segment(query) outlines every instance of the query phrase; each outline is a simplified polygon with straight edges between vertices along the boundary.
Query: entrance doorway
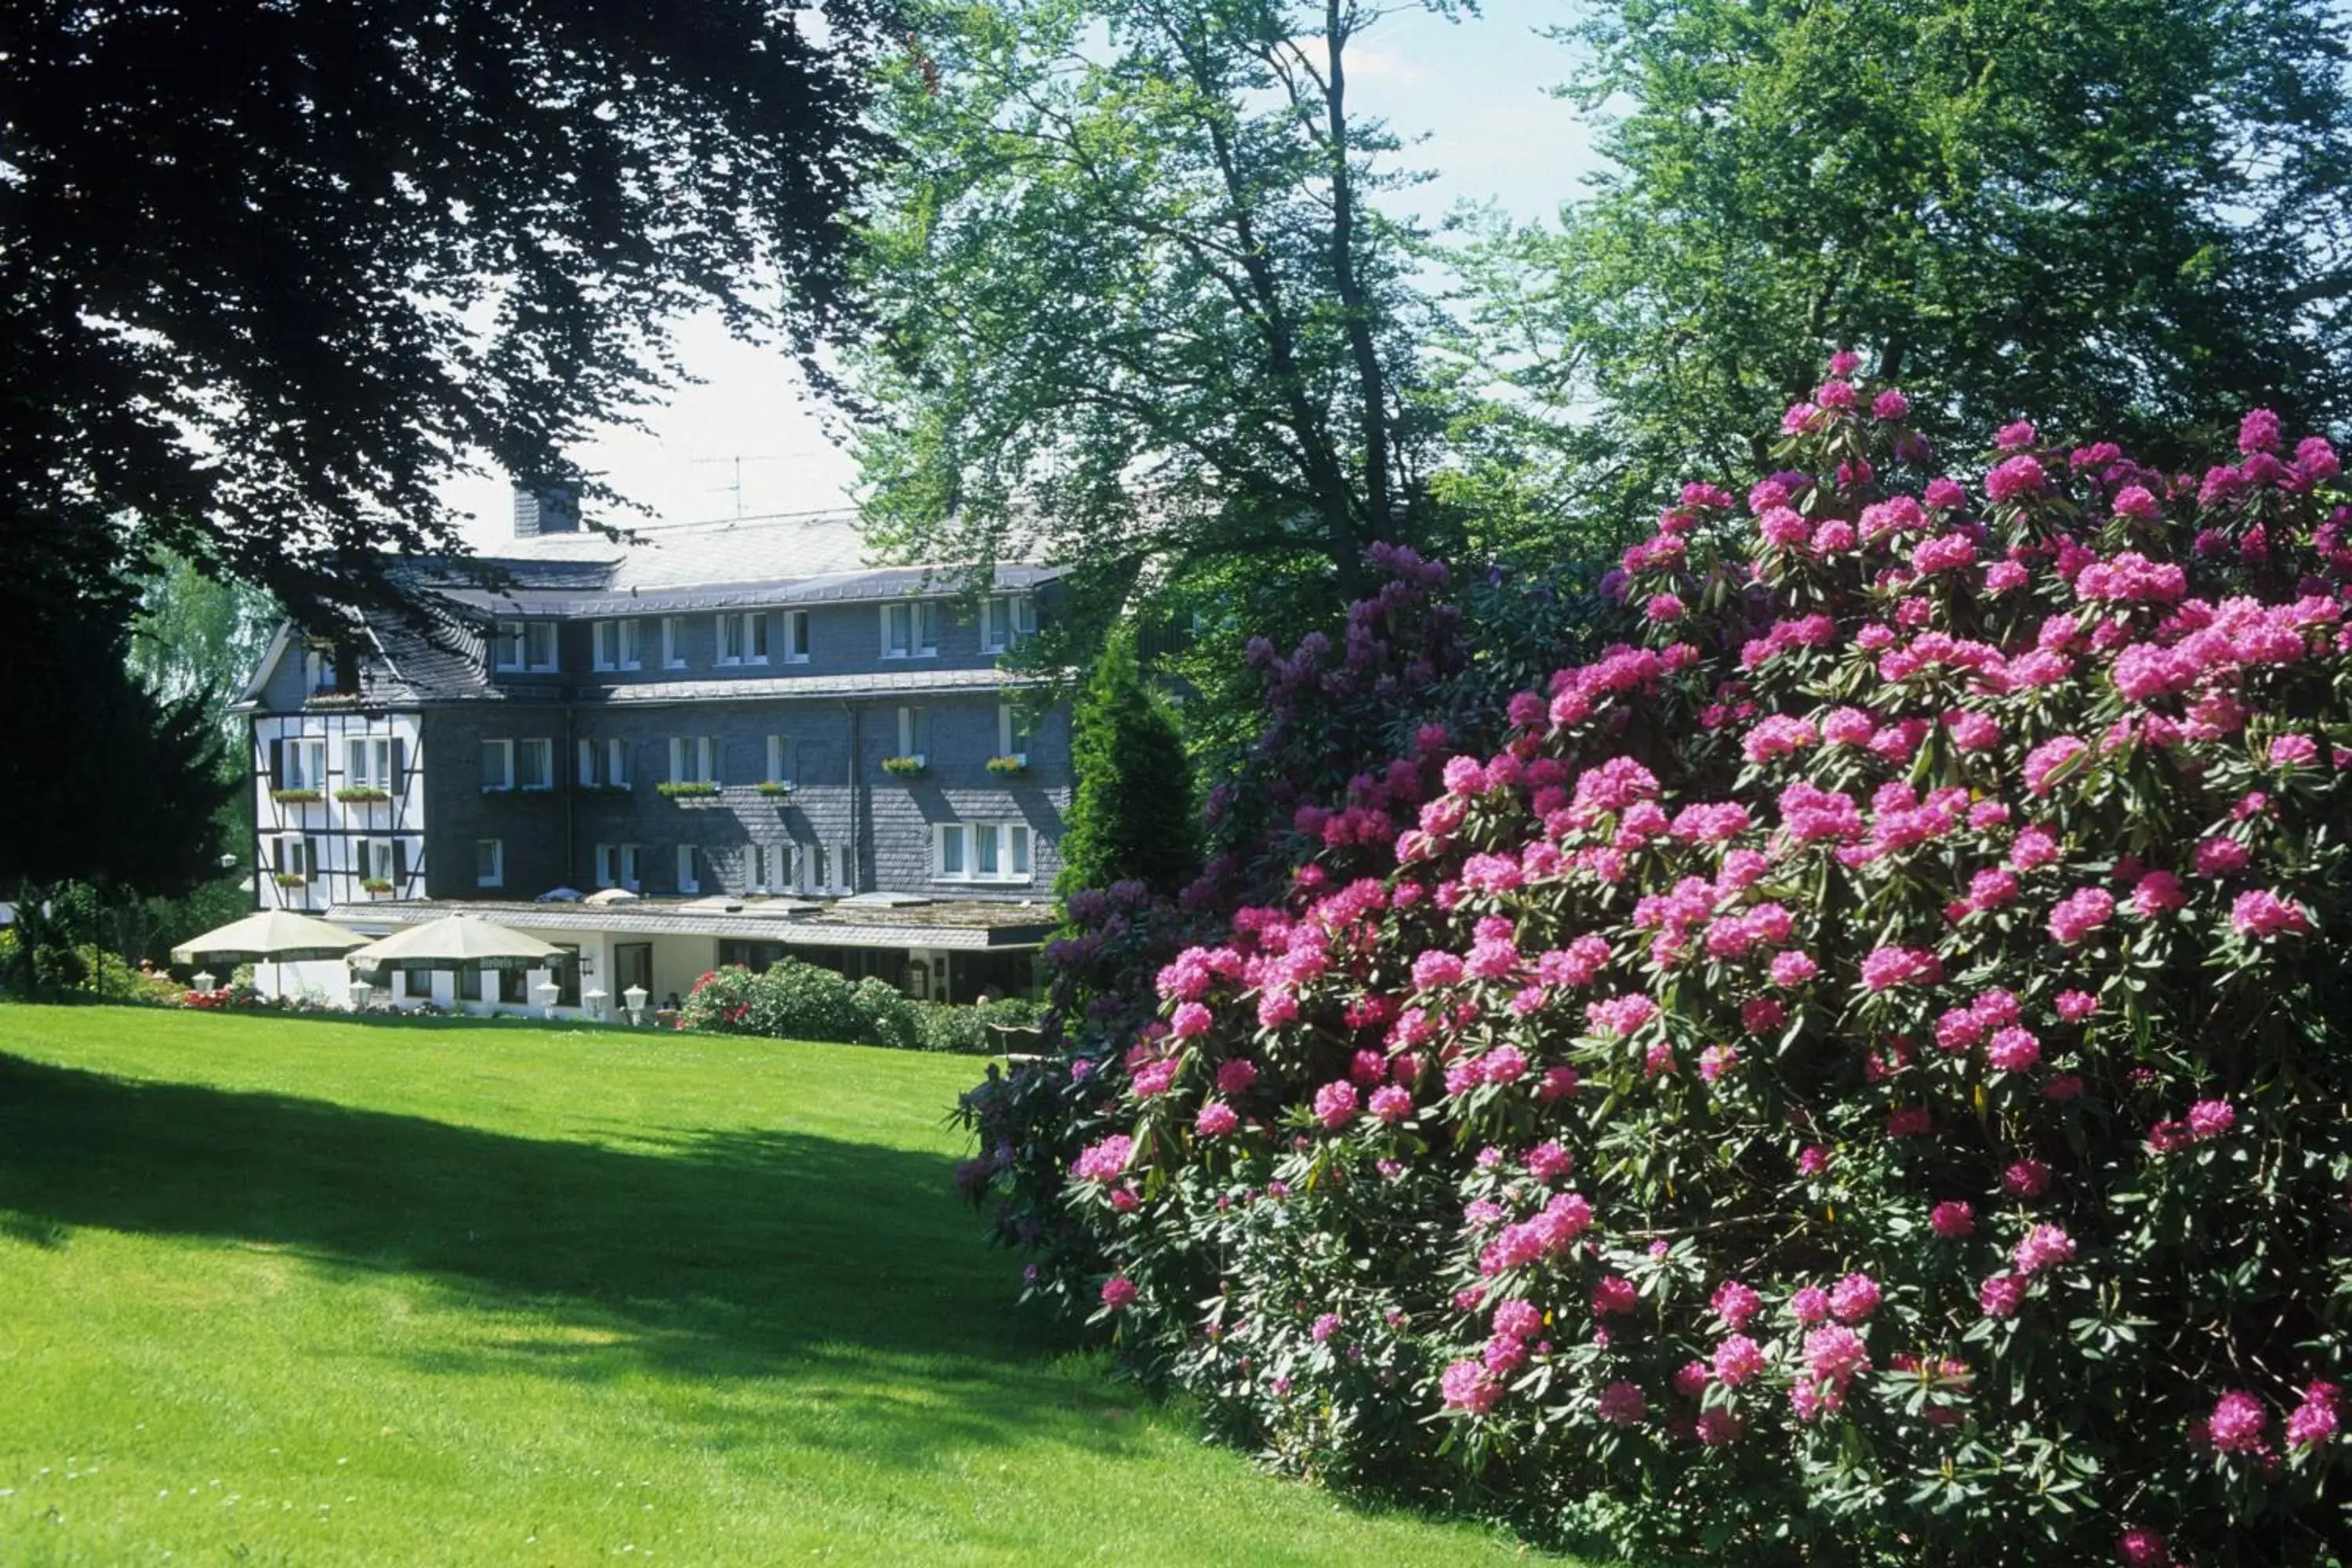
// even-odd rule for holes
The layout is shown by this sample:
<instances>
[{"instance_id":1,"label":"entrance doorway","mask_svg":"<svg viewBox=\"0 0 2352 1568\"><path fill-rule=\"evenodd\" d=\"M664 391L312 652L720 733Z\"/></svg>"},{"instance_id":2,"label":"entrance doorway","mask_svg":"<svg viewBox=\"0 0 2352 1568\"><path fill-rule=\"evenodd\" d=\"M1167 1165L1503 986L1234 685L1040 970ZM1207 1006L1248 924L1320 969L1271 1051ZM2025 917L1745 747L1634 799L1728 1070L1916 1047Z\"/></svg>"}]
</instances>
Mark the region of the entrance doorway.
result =
<instances>
[{"instance_id":1,"label":"entrance doorway","mask_svg":"<svg viewBox=\"0 0 2352 1568\"><path fill-rule=\"evenodd\" d=\"M658 1001L653 984L652 946L650 942L615 944L614 951L614 981L611 988L613 1005L626 1005L622 1000L631 986L642 987L648 995L648 1007L656 1005Z\"/></svg>"}]
</instances>

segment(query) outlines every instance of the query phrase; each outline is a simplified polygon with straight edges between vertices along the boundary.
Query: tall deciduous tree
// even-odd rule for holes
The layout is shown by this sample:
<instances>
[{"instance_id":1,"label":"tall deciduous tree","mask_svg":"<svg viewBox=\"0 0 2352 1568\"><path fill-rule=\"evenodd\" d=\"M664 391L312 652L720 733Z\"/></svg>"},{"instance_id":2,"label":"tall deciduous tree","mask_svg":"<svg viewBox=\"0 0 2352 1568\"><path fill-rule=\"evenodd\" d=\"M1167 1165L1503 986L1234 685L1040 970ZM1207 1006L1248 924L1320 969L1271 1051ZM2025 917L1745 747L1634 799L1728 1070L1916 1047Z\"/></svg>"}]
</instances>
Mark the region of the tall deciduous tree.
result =
<instances>
[{"instance_id":1,"label":"tall deciduous tree","mask_svg":"<svg viewBox=\"0 0 2352 1568\"><path fill-rule=\"evenodd\" d=\"M716 303L739 325L809 332L835 316L844 282L836 220L866 150L856 58L868 34L866 0L828 0L822 10L761 0L580 5L565 0L26 0L0 23L9 89L0 122L0 481L7 527L26 535L67 533L112 563L103 536L127 513L145 536L270 587L298 611L364 584L371 551L455 544L435 483L476 447L520 476L549 472L587 426L638 404L668 374L666 323L683 309Z\"/></svg>"},{"instance_id":2,"label":"tall deciduous tree","mask_svg":"<svg viewBox=\"0 0 2352 1568\"><path fill-rule=\"evenodd\" d=\"M451 549L461 542L435 487L477 449L520 477L548 473L591 425L638 407L672 372L667 324L687 308L716 304L736 326L806 346L842 316L845 275L838 220L874 140L862 122L869 0L709 0L685 6L656 0L23 0L0 21L0 553L10 579L10 632L61 668L90 656L93 626L119 658L143 567L158 546L270 590L295 614L323 627L331 602L390 602L382 552ZM11 770L0 813L19 837L62 761L39 733L23 663L0 689L0 722L35 765ZM149 709L148 728L162 735L180 716ZM69 841L90 843L107 830L93 816Z\"/></svg>"},{"instance_id":3,"label":"tall deciduous tree","mask_svg":"<svg viewBox=\"0 0 2352 1568\"><path fill-rule=\"evenodd\" d=\"M1408 276L1407 238L1371 203L1398 181L1394 139L1350 98L1348 49L1381 13L1360 0L1018 0L989 5L938 0L911 13L919 30L884 116L907 159L877 190L864 228L864 273L883 331L857 368L875 416L859 450L869 514L884 540L933 559L1036 550L1074 568L1084 631L1128 604L1129 590L1239 555L1328 606L1355 581L1365 545L1428 528L1427 468L1439 429L1415 347L1425 308Z\"/></svg>"},{"instance_id":4,"label":"tall deciduous tree","mask_svg":"<svg viewBox=\"0 0 2352 1568\"><path fill-rule=\"evenodd\" d=\"M2136 441L2147 458L2186 456L2168 437L2267 403L2305 428L2352 416L2352 125L2344 15L2318 0L1606 0L1570 36L1583 48L1571 95L1587 109L1620 111L1601 139L1612 165L1558 229L1497 236L1478 258L1489 353L1516 369L1511 404L1530 424L1570 432L1551 445L1579 497L1633 516L1687 466L1719 475L1755 459L1784 405L1805 395L1827 350L1852 343L1910 392L1916 417L1933 430L1990 426L2032 407L2047 428L2094 430Z\"/></svg>"}]
</instances>

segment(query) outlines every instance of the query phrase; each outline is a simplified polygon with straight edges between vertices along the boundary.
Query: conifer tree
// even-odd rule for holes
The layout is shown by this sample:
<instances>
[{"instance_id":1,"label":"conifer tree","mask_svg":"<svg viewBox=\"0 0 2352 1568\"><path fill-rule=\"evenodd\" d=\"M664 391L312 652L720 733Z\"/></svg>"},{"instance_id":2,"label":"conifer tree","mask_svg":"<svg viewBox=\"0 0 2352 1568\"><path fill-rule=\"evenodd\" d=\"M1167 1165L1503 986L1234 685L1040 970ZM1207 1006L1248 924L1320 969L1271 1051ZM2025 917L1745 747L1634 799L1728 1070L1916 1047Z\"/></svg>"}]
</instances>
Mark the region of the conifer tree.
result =
<instances>
[{"instance_id":1,"label":"conifer tree","mask_svg":"<svg viewBox=\"0 0 2352 1568\"><path fill-rule=\"evenodd\" d=\"M1064 866L1056 885L1061 897L1131 879L1171 894L1193 874L1199 858L1191 767L1176 721L1166 700L1147 684L1138 662L1131 634L1119 631L1109 639L1073 708L1072 759L1077 783L1062 838Z\"/></svg>"}]
</instances>

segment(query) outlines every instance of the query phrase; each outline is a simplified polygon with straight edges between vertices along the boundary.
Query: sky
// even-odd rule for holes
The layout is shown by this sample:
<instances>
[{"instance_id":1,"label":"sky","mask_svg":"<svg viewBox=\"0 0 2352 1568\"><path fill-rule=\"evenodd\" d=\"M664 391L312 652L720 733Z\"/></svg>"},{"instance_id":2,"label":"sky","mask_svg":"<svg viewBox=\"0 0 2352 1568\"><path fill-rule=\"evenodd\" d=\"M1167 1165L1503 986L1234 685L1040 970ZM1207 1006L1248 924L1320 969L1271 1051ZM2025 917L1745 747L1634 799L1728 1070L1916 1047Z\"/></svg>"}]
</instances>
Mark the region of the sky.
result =
<instances>
[{"instance_id":1,"label":"sky","mask_svg":"<svg viewBox=\"0 0 2352 1568\"><path fill-rule=\"evenodd\" d=\"M1494 203L1515 219L1548 217L1593 167L1589 134L1570 105L1546 93L1570 72L1570 55L1538 31L1566 19L1570 8L1559 0L1492 0L1478 16L1454 23L1417 8L1386 17L1349 49L1351 96L1360 110L1385 118L1402 136L1425 138L1407 150L1405 162L1436 175L1390 203L1433 224L1459 203ZM850 503L856 466L830 437L784 353L732 340L713 314L677 322L678 355L698 383L677 388L666 404L643 412L644 429L608 427L577 455L583 465L653 510L639 527L846 508ZM510 492L503 475L461 476L443 487L443 497L467 521L467 536L478 548L491 549L510 529Z\"/></svg>"}]
</instances>

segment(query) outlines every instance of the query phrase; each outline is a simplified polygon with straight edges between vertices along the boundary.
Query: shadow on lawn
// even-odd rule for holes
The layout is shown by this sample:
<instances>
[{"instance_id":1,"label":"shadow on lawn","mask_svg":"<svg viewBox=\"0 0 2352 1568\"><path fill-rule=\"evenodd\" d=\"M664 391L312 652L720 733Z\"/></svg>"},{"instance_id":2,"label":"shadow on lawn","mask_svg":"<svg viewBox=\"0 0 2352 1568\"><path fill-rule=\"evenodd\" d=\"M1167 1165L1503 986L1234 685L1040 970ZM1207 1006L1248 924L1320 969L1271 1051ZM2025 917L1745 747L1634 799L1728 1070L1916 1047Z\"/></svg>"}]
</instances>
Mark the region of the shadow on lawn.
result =
<instances>
[{"instance_id":1,"label":"shadow on lawn","mask_svg":"<svg viewBox=\"0 0 2352 1568\"><path fill-rule=\"evenodd\" d=\"M289 1097L114 1079L0 1055L0 1204L13 1234L56 1247L84 1226L281 1247L331 1268L421 1276L485 1312L547 1312L560 1325L534 1339L498 1338L426 1360L427 1371L604 1379L647 1367L689 1379L705 1419L752 1441L835 1441L891 1463L925 1464L944 1448L1001 1441L1011 1430L1113 1447L1136 1401L1050 1363L1068 1340L1010 1302L1003 1259L981 1253L970 1217L950 1194L949 1159L782 1131L677 1134L667 1155L529 1139ZM730 1385L778 1378L807 1385L788 1395L841 1415L790 1434L760 1429L775 1413Z\"/></svg>"}]
</instances>

